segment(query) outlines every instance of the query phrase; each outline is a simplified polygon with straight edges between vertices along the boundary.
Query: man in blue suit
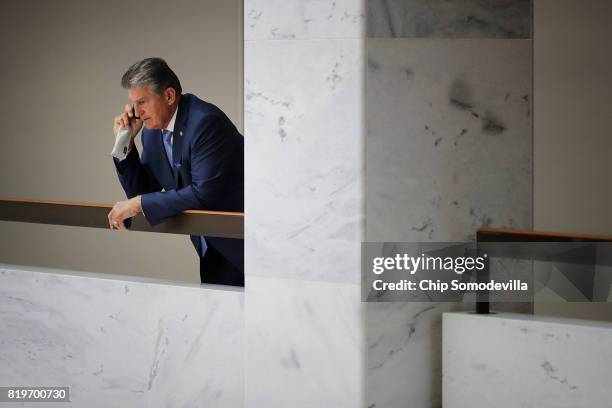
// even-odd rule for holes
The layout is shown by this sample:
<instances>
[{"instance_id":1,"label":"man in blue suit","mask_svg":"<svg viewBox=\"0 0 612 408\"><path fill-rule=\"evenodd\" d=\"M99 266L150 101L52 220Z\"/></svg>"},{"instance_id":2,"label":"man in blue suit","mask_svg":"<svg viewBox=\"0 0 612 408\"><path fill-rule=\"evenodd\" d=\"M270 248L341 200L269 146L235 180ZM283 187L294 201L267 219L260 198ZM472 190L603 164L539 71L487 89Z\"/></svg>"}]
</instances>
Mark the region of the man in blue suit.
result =
<instances>
[{"instance_id":1,"label":"man in blue suit","mask_svg":"<svg viewBox=\"0 0 612 408\"><path fill-rule=\"evenodd\" d=\"M126 105L123 113L115 118L113 129L116 136L120 128L130 127L133 136L142 129L142 142L143 150L140 157L132 139L127 157L120 161L114 158L119 180L129 199L116 203L108 216L111 229L125 229L124 220L142 212L151 225L155 225L170 217L190 209L243 212L244 206L244 176L243 172L244 144L243 137L223 112L217 107L190 94L183 94L179 79L162 58L147 58L132 65L122 77L122 85L127 91L132 104ZM243 240L197 236L190 237L201 259L200 273L202 282L244 286Z\"/></svg>"}]
</instances>

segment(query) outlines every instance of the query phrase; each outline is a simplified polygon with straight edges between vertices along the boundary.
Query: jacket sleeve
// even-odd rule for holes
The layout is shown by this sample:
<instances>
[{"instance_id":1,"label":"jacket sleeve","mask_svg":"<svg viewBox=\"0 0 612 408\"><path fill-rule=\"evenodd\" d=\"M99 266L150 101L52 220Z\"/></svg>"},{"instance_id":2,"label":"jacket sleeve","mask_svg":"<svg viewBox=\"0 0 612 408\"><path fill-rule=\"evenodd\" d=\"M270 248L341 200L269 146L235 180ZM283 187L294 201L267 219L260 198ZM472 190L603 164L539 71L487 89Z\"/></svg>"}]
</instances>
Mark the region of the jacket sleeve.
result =
<instances>
[{"instance_id":1,"label":"jacket sleeve","mask_svg":"<svg viewBox=\"0 0 612 408\"><path fill-rule=\"evenodd\" d=\"M136 146L133 146L125 159L120 161L113 157L119 180L128 198L132 198L136 196L157 191L161 191L162 188L159 184L146 165L141 162Z\"/></svg>"},{"instance_id":2,"label":"jacket sleeve","mask_svg":"<svg viewBox=\"0 0 612 408\"><path fill-rule=\"evenodd\" d=\"M142 195L142 207L148 221L154 226L168 218L189 209L215 209L223 199L224 188L233 165L232 157L234 138L230 137L232 130L229 121L214 115L209 115L197 129L191 145L191 173L192 183L182 188L160 192L154 192Z\"/></svg>"}]
</instances>

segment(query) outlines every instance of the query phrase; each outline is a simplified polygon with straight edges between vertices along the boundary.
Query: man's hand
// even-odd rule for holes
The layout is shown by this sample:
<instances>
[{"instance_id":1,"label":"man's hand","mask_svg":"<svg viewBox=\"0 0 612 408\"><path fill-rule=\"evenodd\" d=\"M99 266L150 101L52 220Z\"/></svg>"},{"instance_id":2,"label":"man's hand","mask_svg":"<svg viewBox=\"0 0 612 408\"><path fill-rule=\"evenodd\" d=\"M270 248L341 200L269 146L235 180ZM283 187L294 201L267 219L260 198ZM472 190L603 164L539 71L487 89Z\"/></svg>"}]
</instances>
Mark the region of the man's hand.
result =
<instances>
[{"instance_id":1,"label":"man's hand","mask_svg":"<svg viewBox=\"0 0 612 408\"><path fill-rule=\"evenodd\" d=\"M126 230L124 222L125 219L132 217L143 211L142 210L141 201L141 196L137 196L133 198L128 200L118 202L114 205L112 209L108 215L109 225L111 229Z\"/></svg>"},{"instance_id":2,"label":"man's hand","mask_svg":"<svg viewBox=\"0 0 612 408\"><path fill-rule=\"evenodd\" d=\"M124 112L114 118L113 127L113 132L116 137L120 128L125 128L130 127L131 131L131 134L135 137L143 126L143 121L139 118L135 118L134 113L133 106L130 104L126 104L124 108Z\"/></svg>"}]
</instances>

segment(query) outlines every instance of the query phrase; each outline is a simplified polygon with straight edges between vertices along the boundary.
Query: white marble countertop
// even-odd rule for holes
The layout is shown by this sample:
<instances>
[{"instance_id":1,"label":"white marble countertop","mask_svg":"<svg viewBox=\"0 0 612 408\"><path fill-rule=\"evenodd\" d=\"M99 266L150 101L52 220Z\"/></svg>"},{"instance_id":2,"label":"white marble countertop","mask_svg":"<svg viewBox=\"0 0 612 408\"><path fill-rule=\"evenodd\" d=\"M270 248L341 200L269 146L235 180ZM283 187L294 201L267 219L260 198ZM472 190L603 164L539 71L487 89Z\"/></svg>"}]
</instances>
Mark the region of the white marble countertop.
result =
<instances>
[{"instance_id":1,"label":"white marble countertop","mask_svg":"<svg viewBox=\"0 0 612 408\"><path fill-rule=\"evenodd\" d=\"M523 314L516 313L494 312L490 314L477 314L473 312L450 312L444 314L453 315L464 315L476 319L480 318L510 320L519 320L527 322L535 322L577 326L603 328L612 330L612 322L593 320L570 318Z\"/></svg>"}]
</instances>

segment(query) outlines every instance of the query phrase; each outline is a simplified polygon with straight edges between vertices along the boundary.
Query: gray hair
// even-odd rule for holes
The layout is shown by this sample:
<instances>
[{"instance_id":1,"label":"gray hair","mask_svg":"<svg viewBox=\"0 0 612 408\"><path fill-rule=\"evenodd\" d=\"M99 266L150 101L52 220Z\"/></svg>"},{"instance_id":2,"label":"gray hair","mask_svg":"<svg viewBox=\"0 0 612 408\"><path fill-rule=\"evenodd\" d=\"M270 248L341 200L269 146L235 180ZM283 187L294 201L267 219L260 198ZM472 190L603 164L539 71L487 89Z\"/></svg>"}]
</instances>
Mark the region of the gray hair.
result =
<instances>
[{"instance_id":1,"label":"gray hair","mask_svg":"<svg viewBox=\"0 0 612 408\"><path fill-rule=\"evenodd\" d=\"M149 85L154 92L161 95L166 88L173 88L177 94L181 94L182 90L180 82L176 75L162 58L147 58L132 64L122 77L121 82L122 87L126 89L136 86L142 86Z\"/></svg>"}]
</instances>

